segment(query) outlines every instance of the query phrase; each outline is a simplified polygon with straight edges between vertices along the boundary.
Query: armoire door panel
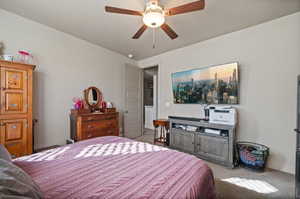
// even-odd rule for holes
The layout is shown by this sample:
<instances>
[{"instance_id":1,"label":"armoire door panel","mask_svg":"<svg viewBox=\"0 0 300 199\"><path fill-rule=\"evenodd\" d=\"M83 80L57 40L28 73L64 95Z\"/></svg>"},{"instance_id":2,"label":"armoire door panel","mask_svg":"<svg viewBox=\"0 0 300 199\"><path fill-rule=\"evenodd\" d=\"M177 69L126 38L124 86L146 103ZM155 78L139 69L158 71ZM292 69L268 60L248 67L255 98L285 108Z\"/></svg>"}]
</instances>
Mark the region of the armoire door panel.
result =
<instances>
[{"instance_id":1,"label":"armoire door panel","mask_svg":"<svg viewBox=\"0 0 300 199\"><path fill-rule=\"evenodd\" d=\"M5 126L5 142L13 141L18 140L22 140L24 136L23 135L23 130L24 132L23 125L23 121L15 121L13 122L7 122Z\"/></svg>"},{"instance_id":2,"label":"armoire door panel","mask_svg":"<svg viewBox=\"0 0 300 199\"><path fill-rule=\"evenodd\" d=\"M5 93L5 112L23 112L24 105L23 104L23 93L12 93L9 92Z\"/></svg>"},{"instance_id":3,"label":"armoire door panel","mask_svg":"<svg viewBox=\"0 0 300 199\"><path fill-rule=\"evenodd\" d=\"M27 84L28 86L27 78L28 74L27 70L13 69L11 68L1 67L1 114L19 114L19 113L23 114L28 112L27 107L28 107L27 103L28 103L28 93Z\"/></svg>"},{"instance_id":4,"label":"armoire door panel","mask_svg":"<svg viewBox=\"0 0 300 199\"><path fill-rule=\"evenodd\" d=\"M9 152L13 158L14 158L26 155L27 154L26 150L26 146L23 142L15 141L13 142L8 142L4 144L4 145Z\"/></svg>"},{"instance_id":5,"label":"armoire door panel","mask_svg":"<svg viewBox=\"0 0 300 199\"><path fill-rule=\"evenodd\" d=\"M23 76L23 72L18 71L6 70L5 73L6 81L5 79L6 84L6 88L9 89L24 89L23 82L24 77Z\"/></svg>"},{"instance_id":6,"label":"armoire door panel","mask_svg":"<svg viewBox=\"0 0 300 199\"><path fill-rule=\"evenodd\" d=\"M14 120L1 120L1 143L8 149L10 153L17 157L27 154L27 120L25 119L16 119Z\"/></svg>"}]
</instances>

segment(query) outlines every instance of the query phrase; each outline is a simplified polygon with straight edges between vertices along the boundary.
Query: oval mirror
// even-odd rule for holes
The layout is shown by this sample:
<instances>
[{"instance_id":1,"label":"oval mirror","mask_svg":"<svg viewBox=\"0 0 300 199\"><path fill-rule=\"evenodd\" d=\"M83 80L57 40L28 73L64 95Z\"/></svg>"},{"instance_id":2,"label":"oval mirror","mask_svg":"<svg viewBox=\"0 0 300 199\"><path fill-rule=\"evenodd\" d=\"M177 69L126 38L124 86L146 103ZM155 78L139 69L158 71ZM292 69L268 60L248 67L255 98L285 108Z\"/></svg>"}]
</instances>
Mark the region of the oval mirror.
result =
<instances>
[{"instance_id":1,"label":"oval mirror","mask_svg":"<svg viewBox=\"0 0 300 199\"><path fill-rule=\"evenodd\" d=\"M100 107L100 106L102 99L102 95L99 89L95 87L90 87L84 91L85 98L86 104L91 108L89 109L95 110Z\"/></svg>"},{"instance_id":2,"label":"oval mirror","mask_svg":"<svg viewBox=\"0 0 300 199\"><path fill-rule=\"evenodd\" d=\"M97 90L94 88L93 88L89 90L88 93L88 104L91 105L96 105L98 103L98 99L99 97L97 93Z\"/></svg>"}]
</instances>

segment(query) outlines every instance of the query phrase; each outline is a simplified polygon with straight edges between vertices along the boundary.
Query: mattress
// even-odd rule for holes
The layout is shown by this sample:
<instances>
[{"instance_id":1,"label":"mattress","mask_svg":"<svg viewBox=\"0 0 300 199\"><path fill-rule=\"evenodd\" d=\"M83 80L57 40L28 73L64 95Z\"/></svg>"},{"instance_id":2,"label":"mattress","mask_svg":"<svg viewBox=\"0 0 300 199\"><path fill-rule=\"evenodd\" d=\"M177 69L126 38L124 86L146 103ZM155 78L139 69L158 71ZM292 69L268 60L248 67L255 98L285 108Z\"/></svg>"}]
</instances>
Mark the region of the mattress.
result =
<instances>
[{"instance_id":1,"label":"mattress","mask_svg":"<svg viewBox=\"0 0 300 199\"><path fill-rule=\"evenodd\" d=\"M27 172L40 187L46 199L54 199L87 198L96 199L100 198L113 199L155 199L182 198L215 199L215 194L214 179L211 169L201 160L191 155L166 148L120 137L108 136L106 137L96 138L83 141L77 143L19 158L13 162Z\"/></svg>"}]
</instances>

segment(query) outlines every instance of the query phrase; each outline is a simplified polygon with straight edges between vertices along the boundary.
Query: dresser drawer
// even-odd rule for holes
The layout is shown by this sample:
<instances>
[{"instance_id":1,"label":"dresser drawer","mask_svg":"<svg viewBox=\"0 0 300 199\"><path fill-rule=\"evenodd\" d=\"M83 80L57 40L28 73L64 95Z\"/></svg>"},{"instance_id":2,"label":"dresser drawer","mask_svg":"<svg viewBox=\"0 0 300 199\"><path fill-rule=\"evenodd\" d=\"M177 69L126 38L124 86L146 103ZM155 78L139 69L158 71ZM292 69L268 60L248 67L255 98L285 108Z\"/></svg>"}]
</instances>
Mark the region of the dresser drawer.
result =
<instances>
[{"instance_id":1,"label":"dresser drawer","mask_svg":"<svg viewBox=\"0 0 300 199\"><path fill-rule=\"evenodd\" d=\"M104 129L111 128L116 128L117 124L117 121L115 120L101 120L97 121L95 120L93 121L83 122L82 125L82 131L91 131Z\"/></svg>"},{"instance_id":2,"label":"dresser drawer","mask_svg":"<svg viewBox=\"0 0 300 199\"><path fill-rule=\"evenodd\" d=\"M119 135L117 133L117 129L115 128L107 128L105 129L93 130L87 131L83 133L83 139L88 139L97 137L108 136L115 136Z\"/></svg>"},{"instance_id":3,"label":"dresser drawer","mask_svg":"<svg viewBox=\"0 0 300 199\"><path fill-rule=\"evenodd\" d=\"M106 127L106 124L102 122L104 121L98 121L94 120L96 121L83 122L82 125L82 131L92 131L102 129Z\"/></svg>"},{"instance_id":4,"label":"dresser drawer","mask_svg":"<svg viewBox=\"0 0 300 199\"><path fill-rule=\"evenodd\" d=\"M98 131L87 131L89 132L85 132L83 135L83 139L88 139L93 138L101 136L99 134L101 133Z\"/></svg>"},{"instance_id":5,"label":"dresser drawer","mask_svg":"<svg viewBox=\"0 0 300 199\"><path fill-rule=\"evenodd\" d=\"M116 128L117 126L117 121L115 120L105 120L104 123L105 121L105 126L108 128Z\"/></svg>"},{"instance_id":6,"label":"dresser drawer","mask_svg":"<svg viewBox=\"0 0 300 199\"><path fill-rule=\"evenodd\" d=\"M97 114L99 115L87 116L82 117L82 121L85 122L95 121L104 120L115 120L117 119L117 115L115 114L108 115L104 114Z\"/></svg>"}]
</instances>

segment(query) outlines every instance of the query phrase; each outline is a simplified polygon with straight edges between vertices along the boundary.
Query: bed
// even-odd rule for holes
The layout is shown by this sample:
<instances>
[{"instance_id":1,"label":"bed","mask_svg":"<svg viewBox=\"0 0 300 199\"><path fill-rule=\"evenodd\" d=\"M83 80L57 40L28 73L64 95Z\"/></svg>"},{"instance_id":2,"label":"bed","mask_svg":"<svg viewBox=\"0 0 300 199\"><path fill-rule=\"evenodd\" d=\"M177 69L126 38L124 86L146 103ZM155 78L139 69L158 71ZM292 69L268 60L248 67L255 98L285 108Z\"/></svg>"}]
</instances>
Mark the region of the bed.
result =
<instances>
[{"instance_id":1,"label":"bed","mask_svg":"<svg viewBox=\"0 0 300 199\"><path fill-rule=\"evenodd\" d=\"M98 198L117 199L128 198L132 199L185 198L214 199L215 195L214 181L211 169L201 160L193 156L163 147L157 146L120 137L109 136L82 141L77 143L19 158L14 160L14 163L28 173L40 187L46 199L89 198L94 199Z\"/></svg>"}]
</instances>

